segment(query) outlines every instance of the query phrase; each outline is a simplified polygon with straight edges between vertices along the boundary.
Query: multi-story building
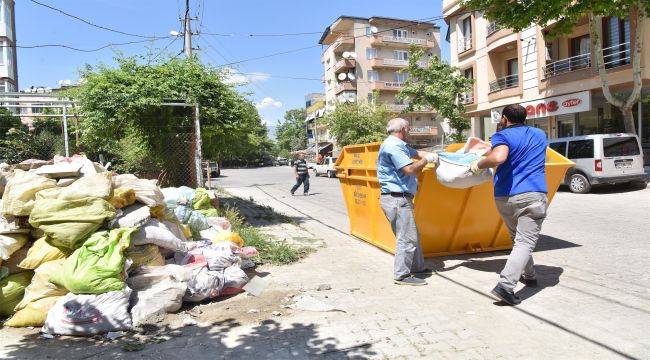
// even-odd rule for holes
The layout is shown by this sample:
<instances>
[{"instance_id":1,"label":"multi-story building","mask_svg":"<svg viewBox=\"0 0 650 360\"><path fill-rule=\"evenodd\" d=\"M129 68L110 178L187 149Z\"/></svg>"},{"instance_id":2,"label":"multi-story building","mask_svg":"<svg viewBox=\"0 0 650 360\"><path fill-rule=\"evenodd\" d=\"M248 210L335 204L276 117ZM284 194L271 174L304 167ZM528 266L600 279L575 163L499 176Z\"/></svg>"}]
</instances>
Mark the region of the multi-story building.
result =
<instances>
[{"instance_id":1,"label":"multi-story building","mask_svg":"<svg viewBox=\"0 0 650 360\"><path fill-rule=\"evenodd\" d=\"M378 102L386 104L388 110L409 120L411 124L414 145L421 147L429 147L439 143L442 135L440 121L432 109L421 109L417 112L403 113L407 105L395 98L409 74L398 72L408 65L409 47L415 45L426 49L426 55L421 65L426 66L428 58L432 56L440 56L440 29L434 24L382 17L374 17L368 18L341 16L324 31L319 43L327 46L320 59L324 67L324 76L326 109L332 109L339 102Z\"/></svg>"},{"instance_id":2,"label":"multi-story building","mask_svg":"<svg viewBox=\"0 0 650 360\"><path fill-rule=\"evenodd\" d=\"M14 8L14 0L0 0L0 92L15 92L18 90L17 67L17 63Z\"/></svg>"},{"instance_id":3,"label":"multi-story building","mask_svg":"<svg viewBox=\"0 0 650 360\"><path fill-rule=\"evenodd\" d=\"M554 25L553 21L546 26L532 26L519 33L500 27L498 23L491 22L479 11L470 11L461 7L461 0L444 0L443 13L449 28L447 39L451 45L451 63L459 68L462 74L475 80L473 90L462 97L472 124L472 135L487 139L495 132L501 110L505 105L519 103L528 109L528 123L544 130L549 138L572 136L600 133L623 132L625 129L621 112L605 100L595 62L586 18L576 24L571 34L553 39L547 35ZM608 81L614 94L630 93L633 86L631 59L634 55L632 42L638 30L632 16L627 18L608 17L603 19L603 49ZM642 140L646 161L650 159L650 104L639 102L634 108L634 116L638 123L637 130ZM643 86L642 98L650 94L650 51L643 49L641 62ZM644 43L650 44L650 23L643 29Z\"/></svg>"}]
</instances>

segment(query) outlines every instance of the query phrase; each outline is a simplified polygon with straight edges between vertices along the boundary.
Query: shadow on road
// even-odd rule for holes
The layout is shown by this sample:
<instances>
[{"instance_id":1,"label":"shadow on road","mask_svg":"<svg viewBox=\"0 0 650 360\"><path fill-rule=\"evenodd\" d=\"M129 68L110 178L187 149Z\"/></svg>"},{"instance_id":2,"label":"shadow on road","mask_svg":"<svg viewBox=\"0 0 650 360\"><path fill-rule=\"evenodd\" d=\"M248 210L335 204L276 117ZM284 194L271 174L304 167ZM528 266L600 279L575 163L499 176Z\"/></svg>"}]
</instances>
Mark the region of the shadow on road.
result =
<instances>
[{"instance_id":1,"label":"shadow on road","mask_svg":"<svg viewBox=\"0 0 650 360\"><path fill-rule=\"evenodd\" d=\"M648 186L642 186L641 184L631 183L626 184L604 185L595 185L588 194L601 195L606 195L613 194L626 193L645 190ZM558 189L562 192L570 193L569 187L563 185ZM584 194L576 194L576 196L581 196Z\"/></svg>"},{"instance_id":2,"label":"shadow on road","mask_svg":"<svg viewBox=\"0 0 650 360\"><path fill-rule=\"evenodd\" d=\"M234 319L226 319L207 326L191 326L178 329L173 329L166 326L147 326L138 334L131 332L119 339L110 341L103 336L92 338L74 338L66 337L50 339L43 339L37 334L24 336L18 343L5 346L6 359L39 359L43 358L60 359L109 359L124 358L205 359L226 358L250 359L273 358L311 358L315 357L331 359L366 358L377 354L371 349L371 344L361 344L353 347L341 348L336 338L319 338L317 325L293 323L289 326L268 319L242 334L236 329L242 325ZM224 343L225 336L232 331L237 331L236 342L230 342L231 347ZM128 351L134 352L130 357Z\"/></svg>"}]
</instances>

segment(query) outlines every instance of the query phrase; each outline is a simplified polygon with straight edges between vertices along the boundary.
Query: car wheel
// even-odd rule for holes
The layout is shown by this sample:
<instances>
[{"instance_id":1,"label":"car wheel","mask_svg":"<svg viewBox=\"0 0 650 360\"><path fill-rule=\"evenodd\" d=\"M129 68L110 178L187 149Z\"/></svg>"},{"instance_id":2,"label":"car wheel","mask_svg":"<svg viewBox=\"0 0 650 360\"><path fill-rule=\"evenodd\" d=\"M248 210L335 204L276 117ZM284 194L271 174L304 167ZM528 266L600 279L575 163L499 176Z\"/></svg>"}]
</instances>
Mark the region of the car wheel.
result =
<instances>
[{"instance_id":1,"label":"car wheel","mask_svg":"<svg viewBox=\"0 0 650 360\"><path fill-rule=\"evenodd\" d=\"M569 187L572 193L577 193L584 194L589 192L591 188L591 185L586 177L581 174L577 173L570 176Z\"/></svg>"},{"instance_id":2,"label":"car wheel","mask_svg":"<svg viewBox=\"0 0 650 360\"><path fill-rule=\"evenodd\" d=\"M330 178L334 178L335 176L334 172L330 170L330 171L327 172L327 176Z\"/></svg>"},{"instance_id":3,"label":"car wheel","mask_svg":"<svg viewBox=\"0 0 650 360\"><path fill-rule=\"evenodd\" d=\"M630 183L630 186L634 189L640 189L638 190L646 189L648 185L648 182L645 180L637 180L639 181L634 181Z\"/></svg>"}]
</instances>

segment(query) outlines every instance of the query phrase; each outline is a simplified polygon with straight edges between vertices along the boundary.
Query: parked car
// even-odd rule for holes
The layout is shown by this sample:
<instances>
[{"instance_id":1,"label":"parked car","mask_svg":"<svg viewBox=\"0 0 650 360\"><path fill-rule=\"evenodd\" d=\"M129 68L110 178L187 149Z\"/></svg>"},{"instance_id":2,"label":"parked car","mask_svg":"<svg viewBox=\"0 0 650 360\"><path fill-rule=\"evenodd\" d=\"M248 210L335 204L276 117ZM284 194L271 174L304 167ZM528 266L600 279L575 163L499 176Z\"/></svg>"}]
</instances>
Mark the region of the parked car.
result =
<instances>
[{"instance_id":1,"label":"parked car","mask_svg":"<svg viewBox=\"0 0 650 360\"><path fill-rule=\"evenodd\" d=\"M278 166L285 166L289 165L289 159L281 157L277 157L276 162Z\"/></svg>"},{"instance_id":2,"label":"parked car","mask_svg":"<svg viewBox=\"0 0 650 360\"><path fill-rule=\"evenodd\" d=\"M206 161L202 167L203 169L203 176L207 178L208 174L208 167L209 169L211 178L215 178L220 176L220 167L217 161Z\"/></svg>"},{"instance_id":3,"label":"parked car","mask_svg":"<svg viewBox=\"0 0 650 360\"><path fill-rule=\"evenodd\" d=\"M258 165L262 167L269 166L274 166L276 165L276 161L274 157L270 156L265 156L260 160Z\"/></svg>"},{"instance_id":4,"label":"parked car","mask_svg":"<svg viewBox=\"0 0 650 360\"><path fill-rule=\"evenodd\" d=\"M597 134L591 135L553 139L549 141L549 147L577 164L574 168L569 169L563 183L568 186L573 193L588 193L594 185L605 184L636 183L646 185L647 181L644 169L644 162L639 139L635 134Z\"/></svg>"},{"instance_id":5,"label":"parked car","mask_svg":"<svg viewBox=\"0 0 650 360\"><path fill-rule=\"evenodd\" d=\"M326 157L321 164L316 164L314 168L314 172L315 176L323 175L327 175L327 177L332 178L336 177L336 172L335 165L337 158L331 157Z\"/></svg>"}]
</instances>

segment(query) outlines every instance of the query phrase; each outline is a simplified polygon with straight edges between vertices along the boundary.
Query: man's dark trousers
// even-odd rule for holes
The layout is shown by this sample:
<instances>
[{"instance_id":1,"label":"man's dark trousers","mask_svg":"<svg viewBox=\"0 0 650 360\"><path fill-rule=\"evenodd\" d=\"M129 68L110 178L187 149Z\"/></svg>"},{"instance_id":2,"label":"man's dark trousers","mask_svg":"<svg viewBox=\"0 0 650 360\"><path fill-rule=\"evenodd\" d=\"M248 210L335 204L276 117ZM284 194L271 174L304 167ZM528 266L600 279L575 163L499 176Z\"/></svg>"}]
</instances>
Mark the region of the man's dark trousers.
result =
<instances>
[{"instance_id":1,"label":"man's dark trousers","mask_svg":"<svg viewBox=\"0 0 650 360\"><path fill-rule=\"evenodd\" d=\"M291 192L293 195L297 189L303 184L304 184L304 192L305 194L309 192L309 174L299 174L297 178L297 180L296 184L292 187Z\"/></svg>"}]
</instances>

